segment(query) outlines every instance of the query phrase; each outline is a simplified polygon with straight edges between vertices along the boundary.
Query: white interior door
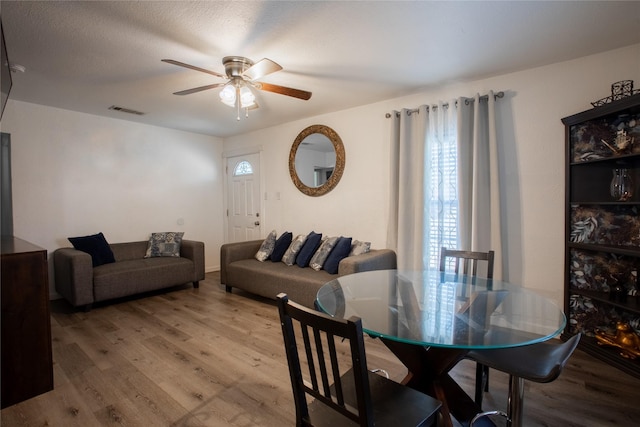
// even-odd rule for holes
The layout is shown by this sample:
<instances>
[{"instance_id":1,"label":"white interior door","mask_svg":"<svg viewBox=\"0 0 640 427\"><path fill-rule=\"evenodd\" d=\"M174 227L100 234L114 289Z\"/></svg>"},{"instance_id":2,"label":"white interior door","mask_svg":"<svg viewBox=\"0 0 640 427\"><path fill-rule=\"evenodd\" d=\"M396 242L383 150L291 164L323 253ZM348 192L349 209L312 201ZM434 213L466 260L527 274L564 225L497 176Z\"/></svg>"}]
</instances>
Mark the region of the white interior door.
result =
<instances>
[{"instance_id":1,"label":"white interior door","mask_svg":"<svg viewBox=\"0 0 640 427\"><path fill-rule=\"evenodd\" d=\"M258 153L227 158L227 199L228 234L229 242L235 242L261 239L260 193L260 158Z\"/></svg>"}]
</instances>

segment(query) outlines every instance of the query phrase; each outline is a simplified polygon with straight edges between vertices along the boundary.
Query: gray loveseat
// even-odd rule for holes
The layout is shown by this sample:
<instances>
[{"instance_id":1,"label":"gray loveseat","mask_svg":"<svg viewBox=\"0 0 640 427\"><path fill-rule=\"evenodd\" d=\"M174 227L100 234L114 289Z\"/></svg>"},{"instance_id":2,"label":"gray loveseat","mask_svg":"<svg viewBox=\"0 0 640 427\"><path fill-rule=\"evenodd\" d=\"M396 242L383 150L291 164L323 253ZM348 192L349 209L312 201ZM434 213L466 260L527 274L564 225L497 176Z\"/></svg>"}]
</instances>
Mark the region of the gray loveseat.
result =
<instances>
[{"instance_id":1,"label":"gray loveseat","mask_svg":"<svg viewBox=\"0 0 640 427\"><path fill-rule=\"evenodd\" d=\"M93 267L91 254L72 248L62 248L55 250L53 254L56 291L74 306L89 310L93 303L183 284L193 282L193 286L197 288L200 280L204 280L204 242L182 240L179 257L160 257L144 258L148 245L148 241L109 244L116 262Z\"/></svg>"},{"instance_id":2,"label":"gray loveseat","mask_svg":"<svg viewBox=\"0 0 640 427\"><path fill-rule=\"evenodd\" d=\"M317 291L323 284L340 276L370 270L393 269L397 267L395 251L388 249L373 249L367 253L347 257L341 260L338 267L338 274L330 274L323 270L317 271L309 267L302 268L296 265L289 266L281 262L273 262L269 260L261 262L255 259L255 255L264 240L224 244L221 248L220 257L221 272L220 274L221 282L229 293L235 287L268 298L275 299L278 294L282 292L286 293L290 299L311 308L313 308Z\"/></svg>"}]
</instances>

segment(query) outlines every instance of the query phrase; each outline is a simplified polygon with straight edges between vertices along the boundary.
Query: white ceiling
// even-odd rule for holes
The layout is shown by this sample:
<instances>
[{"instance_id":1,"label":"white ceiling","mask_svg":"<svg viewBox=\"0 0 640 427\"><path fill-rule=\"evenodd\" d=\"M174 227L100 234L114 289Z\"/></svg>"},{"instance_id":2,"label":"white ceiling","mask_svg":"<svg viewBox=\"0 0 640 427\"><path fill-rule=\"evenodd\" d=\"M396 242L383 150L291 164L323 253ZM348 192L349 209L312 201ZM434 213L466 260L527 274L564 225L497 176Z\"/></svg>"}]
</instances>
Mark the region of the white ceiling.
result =
<instances>
[{"instance_id":1,"label":"white ceiling","mask_svg":"<svg viewBox=\"0 0 640 427\"><path fill-rule=\"evenodd\" d=\"M114 1L98 2L42 1L0 1L0 11L10 62L26 66L26 73L14 73L11 99L223 137L312 116L389 99L454 82L468 81L563 61L640 42L640 2L582 1L560 2L526 1L517 2L461 1L373 1L153 2ZM266 82L314 92L309 102L267 92L258 93L259 108L237 122L234 110L220 103L216 89L178 97L172 92L224 81L214 76L160 62L164 57L223 73L222 56L243 55L256 61L267 56L285 69L262 79ZM107 109L111 104L140 111L147 114L139 117Z\"/></svg>"}]
</instances>

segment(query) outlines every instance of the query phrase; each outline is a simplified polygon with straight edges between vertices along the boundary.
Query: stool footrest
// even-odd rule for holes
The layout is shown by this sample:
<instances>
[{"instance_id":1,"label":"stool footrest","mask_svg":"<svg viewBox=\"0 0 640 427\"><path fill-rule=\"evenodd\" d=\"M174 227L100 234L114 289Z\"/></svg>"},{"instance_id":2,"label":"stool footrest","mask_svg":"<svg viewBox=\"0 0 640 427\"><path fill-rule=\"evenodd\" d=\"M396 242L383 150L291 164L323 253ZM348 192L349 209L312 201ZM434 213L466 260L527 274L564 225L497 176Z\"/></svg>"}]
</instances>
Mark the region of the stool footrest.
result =
<instances>
[{"instance_id":1,"label":"stool footrest","mask_svg":"<svg viewBox=\"0 0 640 427\"><path fill-rule=\"evenodd\" d=\"M488 411L480 413L479 413L475 416L473 418L470 423L470 427L473 427L474 423L481 418L485 417L486 416L496 415L504 417L508 421L506 422L510 423L507 413L497 410L493 410L495 411Z\"/></svg>"}]
</instances>

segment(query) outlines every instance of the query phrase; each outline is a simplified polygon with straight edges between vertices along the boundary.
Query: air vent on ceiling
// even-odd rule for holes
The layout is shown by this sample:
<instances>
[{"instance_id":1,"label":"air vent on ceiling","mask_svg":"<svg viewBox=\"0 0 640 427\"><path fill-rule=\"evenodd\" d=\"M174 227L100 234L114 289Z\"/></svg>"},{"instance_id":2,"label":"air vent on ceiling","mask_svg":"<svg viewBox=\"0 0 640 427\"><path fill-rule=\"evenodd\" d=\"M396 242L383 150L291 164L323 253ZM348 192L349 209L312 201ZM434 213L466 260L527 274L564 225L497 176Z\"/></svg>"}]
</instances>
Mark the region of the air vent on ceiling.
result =
<instances>
[{"instance_id":1,"label":"air vent on ceiling","mask_svg":"<svg viewBox=\"0 0 640 427\"><path fill-rule=\"evenodd\" d=\"M131 109L123 107L113 105L108 108L111 110L113 110L125 113L133 114L138 115L144 115L145 113Z\"/></svg>"}]
</instances>

